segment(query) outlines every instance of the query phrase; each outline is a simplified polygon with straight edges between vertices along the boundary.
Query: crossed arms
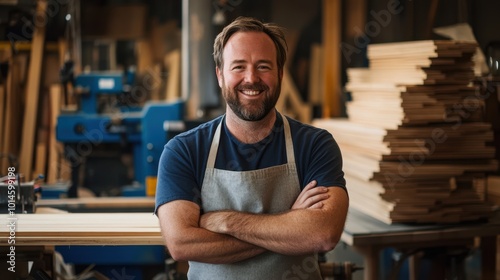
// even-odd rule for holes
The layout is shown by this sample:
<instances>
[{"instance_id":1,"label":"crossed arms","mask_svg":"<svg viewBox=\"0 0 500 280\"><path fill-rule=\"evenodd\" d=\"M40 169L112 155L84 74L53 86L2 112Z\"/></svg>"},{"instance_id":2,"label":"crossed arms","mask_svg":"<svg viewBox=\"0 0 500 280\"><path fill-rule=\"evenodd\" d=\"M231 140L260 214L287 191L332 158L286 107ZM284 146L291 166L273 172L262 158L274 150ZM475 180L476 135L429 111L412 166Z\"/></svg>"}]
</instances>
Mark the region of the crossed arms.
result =
<instances>
[{"instance_id":1,"label":"crossed arms","mask_svg":"<svg viewBox=\"0 0 500 280\"><path fill-rule=\"evenodd\" d=\"M348 209L348 200L347 193L341 187L317 187L314 180L304 188L289 211L276 214L256 214L227 210L211 212L200 215L200 208L196 203L184 200L178 200L167 203L159 207L157 212L160 222L162 234L170 254L175 259L220 264L238 262L252 257L267 251L288 255L301 255L311 253L326 252L332 250L340 239Z\"/></svg>"}]
</instances>

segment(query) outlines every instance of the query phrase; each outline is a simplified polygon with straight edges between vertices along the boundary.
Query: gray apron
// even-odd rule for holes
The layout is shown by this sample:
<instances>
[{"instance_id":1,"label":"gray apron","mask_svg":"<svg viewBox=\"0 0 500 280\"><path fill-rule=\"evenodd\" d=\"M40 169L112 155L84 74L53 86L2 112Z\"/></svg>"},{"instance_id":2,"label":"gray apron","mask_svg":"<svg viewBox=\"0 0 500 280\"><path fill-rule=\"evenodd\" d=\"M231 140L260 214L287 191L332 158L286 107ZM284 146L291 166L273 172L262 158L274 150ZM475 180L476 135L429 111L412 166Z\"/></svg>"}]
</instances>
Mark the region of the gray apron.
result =
<instances>
[{"instance_id":1,"label":"gray apron","mask_svg":"<svg viewBox=\"0 0 500 280\"><path fill-rule=\"evenodd\" d=\"M276 213L289 210L300 193L300 186L295 161L292 139L288 122L286 118L282 115L286 143L287 163L285 164L262 169L242 172L217 169L214 168L220 138L222 119L215 133L210 150L204 179L201 191L201 198L203 211L208 212L229 209L240 211L256 213ZM188 278L192 280L203 279L211 280L228 279L254 279L258 280L267 279L321 279L315 254L303 256L287 256L271 252L267 252L249 259L231 264L218 265L195 262L189 262Z\"/></svg>"}]
</instances>

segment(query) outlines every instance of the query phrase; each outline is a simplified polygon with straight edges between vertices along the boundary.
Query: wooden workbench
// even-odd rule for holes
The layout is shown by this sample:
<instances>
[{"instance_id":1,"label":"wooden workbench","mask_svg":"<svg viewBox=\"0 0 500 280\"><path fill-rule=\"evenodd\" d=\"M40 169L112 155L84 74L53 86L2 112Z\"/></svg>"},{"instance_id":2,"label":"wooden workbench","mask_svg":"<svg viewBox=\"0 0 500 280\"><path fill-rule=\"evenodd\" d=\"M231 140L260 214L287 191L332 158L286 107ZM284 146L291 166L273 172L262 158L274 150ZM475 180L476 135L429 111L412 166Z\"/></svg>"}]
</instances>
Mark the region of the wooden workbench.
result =
<instances>
[{"instance_id":1,"label":"wooden workbench","mask_svg":"<svg viewBox=\"0 0 500 280\"><path fill-rule=\"evenodd\" d=\"M362 253L365 258L364 271L365 279L378 279L379 267L379 253L384 248L408 249L437 248L449 246L472 246L476 237L481 239L483 279L495 279L496 263L496 238L500 233L500 220L495 218L486 223L474 223L454 225L409 225L399 224L387 225L352 208L350 208L345 228L342 237L342 241ZM150 212L144 213L86 213L16 214L16 246L46 246L69 245L163 245L158 218ZM0 231L0 246L7 246L9 232L7 226L1 226ZM0 223L7 224L8 215L2 214L0 218Z\"/></svg>"},{"instance_id":2,"label":"wooden workbench","mask_svg":"<svg viewBox=\"0 0 500 280\"><path fill-rule=\"evenodd\" d=\"M461 247L472 247L477 239L480 239L482 255L482 279L495 279L496 271L496 256L497 246L496 239L500 232L500 219L494 216L489 222L442 225L418 225L396 224L388 225L365 214L351 207L341 240L362 254L365 260L364 267L364 280L379 279L380 253L383 248L392 248L409 251L430 248ZM417 272L410 261L410 279L416 279Z\"/></svg>"},{"instance_id":3,"label":"wooden workbench","mask_svg":"<svg viewBox=\"0 0 500 280\"><path fill-rule=\"evenodd\" d=\"M158 245L163 246L158 218L152 212L134 213L69 213L58 209L42 207L38 207L36 214L17 214L12 216L5 214L0 214L0 252L4 256L13 250L12 245L16 254L16 273L5 275L1 274L8 269L5 262L0 265L0 276L8 276L7 280L16 279L23 279L29 274L28 261L32 261L36 266L38 270L42 270L49 275L54 275L54 256L55 246L67 245L76 246L84 246L91 245L115 247L120 244L125 246L134 245ZM9 238L11 234L15 234L15 244L9 244ZM14 222L16 231L10 232L10 222Z\"/></svg>"},{"instance_id":4,"label":"wooden workbench","mask_svg":"<svg viewBox=\"0 0 500 280\"><path fill-rule=\"evenodd\" d=\"M46 246L69 245L163 245L158 218L151 213L66 213L44 214L18 214L14 216L16 219L15 246L37 246L42 245ZM10 233L8 227L2 226L0 229L0 246L7 246L8 238ZM6 226L9 216L3 213L0 217L1 224Z\"/></svg>"},{"instance_id":5,"label":"wooden workbench","mask_svg":"<svg viewBox=\"0 0 500 280\"><path fill-rule=\"evenodd\" d=\"M37 208L36 214L15 214L15 223L16 227L15 234L16 246L36 246L41 245L45 246L70 245L163 245L158 219L153 213L154 197L109 197L101 198L92 197L90 198L60 199L41 199L36 202ZM9 227L3 226L0 229L0 246L8 245ZM6 214L0 214L0 224L7 225L11 217ZM74 212L80 213L69 213L65 211Z\"/></svg>"}]
</instances>

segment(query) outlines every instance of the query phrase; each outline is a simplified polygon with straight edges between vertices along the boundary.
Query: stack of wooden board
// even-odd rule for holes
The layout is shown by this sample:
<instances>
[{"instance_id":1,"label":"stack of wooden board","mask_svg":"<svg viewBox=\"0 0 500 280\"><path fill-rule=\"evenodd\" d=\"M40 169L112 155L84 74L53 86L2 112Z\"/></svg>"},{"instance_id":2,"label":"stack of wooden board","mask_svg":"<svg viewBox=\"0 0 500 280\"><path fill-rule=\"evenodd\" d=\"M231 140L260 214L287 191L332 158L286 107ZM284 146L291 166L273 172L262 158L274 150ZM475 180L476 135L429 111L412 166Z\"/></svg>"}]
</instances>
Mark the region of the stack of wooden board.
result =
<instances>
[{"instance_id":1,"label":"stack of wooden board","mask_svg":"<svg viewBox=\"0 0 500 280\"><path fill-rule=\"evenodd\" d=\"M446 41L417 41L411 42L368 45L369 68L349 69L346 87L352 94L352 101L347 104L348 119L313 120L314 125L329 130L340 145L344 160L344 168L352 206L386 223L403 222L437 223L469 221L489 217L495 208L485 200L485 172L497 170L498 164L494 159L495 149L487 144L493 140L491 125L482 121L483 98L471 84L473 77L472 56L477 45L473 43Z\"/></svg>"},{"instance_id":2,"label":"stack of wooden board","mask_svg":"<svg viewBox=\"0 0 500 280\"><path fill-rule=\"evenodd\" d=\"M415 42L393 43L372 45L368 47L369 68L348 69L348 81L346 88L352 95L353 101L347 104L347 113L350 119L357 122L380 126L386 128L394 129L401 125L415 125L446 122L458 122L465 116L468 121L480 121L480 108L483 104L484 100L477 89L469 85L474 77L472 57L477 44L451 41L420 41Z\"/></svg>"}]
</instances>

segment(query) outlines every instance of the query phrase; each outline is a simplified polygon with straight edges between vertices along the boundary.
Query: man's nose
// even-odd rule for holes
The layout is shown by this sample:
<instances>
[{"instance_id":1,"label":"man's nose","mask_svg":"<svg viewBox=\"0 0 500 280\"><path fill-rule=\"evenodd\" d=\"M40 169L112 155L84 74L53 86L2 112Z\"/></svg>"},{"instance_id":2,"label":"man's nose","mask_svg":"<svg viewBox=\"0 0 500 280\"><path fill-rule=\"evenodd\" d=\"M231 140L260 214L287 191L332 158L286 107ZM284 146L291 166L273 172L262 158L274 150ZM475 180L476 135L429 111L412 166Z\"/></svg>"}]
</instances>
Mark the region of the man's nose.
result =
<instances>
[{"instance_id":1,"label":"man's nose","mask_svg":"<svg viewBox=\"0 0 500 280\"><path fill-rule=\"evenodd\" d=\"M245 72L245 82L248 83L255 83L259 81L260 79L257 69L252 68L248 68Z\"/></svg>"}]
</instances>

